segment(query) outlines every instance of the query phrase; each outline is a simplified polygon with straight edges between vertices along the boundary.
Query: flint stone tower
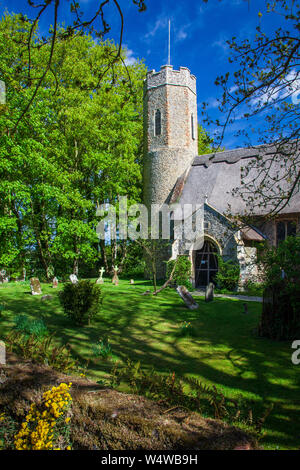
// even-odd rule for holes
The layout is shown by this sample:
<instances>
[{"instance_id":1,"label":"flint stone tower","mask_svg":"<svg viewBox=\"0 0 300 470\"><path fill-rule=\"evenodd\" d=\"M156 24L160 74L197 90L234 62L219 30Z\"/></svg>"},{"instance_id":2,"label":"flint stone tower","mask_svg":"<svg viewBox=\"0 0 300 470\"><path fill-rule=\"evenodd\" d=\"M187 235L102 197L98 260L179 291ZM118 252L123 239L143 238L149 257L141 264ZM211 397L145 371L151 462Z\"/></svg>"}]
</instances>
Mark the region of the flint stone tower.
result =
<instances>
[{"instance_id":1,"label":"flint stone tower","mask_svg":"<svg viewBox=\"0 0 300 470\"><path fill-rule=\"evenodd\" d=\"M197 104L196 93L196 79L186 67L180 67L179 71L173 69L172 65L164 65L159 72L152 71L148 72L144 84L144 202L149 209L152 204L159 204L168 203L170 196L178 178L189 168L198 151Z\"/></svg>"}]
</instances>

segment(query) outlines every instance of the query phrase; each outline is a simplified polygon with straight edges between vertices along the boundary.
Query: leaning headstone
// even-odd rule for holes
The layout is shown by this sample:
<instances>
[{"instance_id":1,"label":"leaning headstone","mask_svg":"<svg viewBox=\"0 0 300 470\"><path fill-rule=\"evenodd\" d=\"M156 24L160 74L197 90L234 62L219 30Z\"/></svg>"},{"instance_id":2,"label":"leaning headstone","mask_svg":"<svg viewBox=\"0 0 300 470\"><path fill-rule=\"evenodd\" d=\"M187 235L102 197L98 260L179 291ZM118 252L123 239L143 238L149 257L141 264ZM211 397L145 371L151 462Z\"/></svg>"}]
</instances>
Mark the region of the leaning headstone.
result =
<instances>
[{"instance_id":1,"label":"leaning headstone","mask_svg":"<svg viewBox=\"0 0 300 470\"><path fill-rule=\"evenodd\" d=\"M58 281L57 277L54 277L53 279L53 283L52 287L55 288L59 287L58 286Z\"/></svg>"},{"instance_id":2,"label":"leaning headstone","mask_svg":"<svg viewBox=\"0 0 300 470\"><path fill-rule=\"evenodd\" d=\"M76 284L78 283L78 279L76 275L75 274L71 274L70 277L69 277L72 284Z\"/></svg>"},{"instance_id":3,"label":"leaning headstone","mask_svg":"<svg viewBox=\"0 0 300 470\"><path fill-rule=\"evenodd\" d=\"M99 284L103 284L104 282L103 277L104 271L105 273L105 269L106 268L102 267L101 268L99 271L100 276L97 280L96 283Z\"/></svg>"},{"instance_id":4,"label":"leaning headstone","mask_svg":"<svg viewBox=\"0 0 300 470\"><path fill-rule=\"evenodd\" d=\"M191 309L195 309L199 307L199 305L197 304L192 296L188 290L185 286L178 286L176 290L183 300L188 308Z\"/></svg>"},{"instance_id":5,"label":"leaning headstone","mask_svg":"<svg viewBox=\"0 0 300 470\"><path fill-rule=\"evenodd\" d=\"M131 285L135 284L134 283L134 279L131 279L130 282Z\"/></svg>"},{"instance_id":6,"label":"leaning headstone","mask_svg":"<svg viewBox=\"0 0 300 470\"><path fill-rule=\"evenodd\" d=\"M207 286L206 288L205 297L205 301L208 302L213 301L214 297L214 285L211 281Z\"/></svg>"},{"instance_id":7,"label":"leaning headstone","mask_svg":"<svg viewBox=\"0 0 300 470\"><path fill-rule=\"evenodd\" d=\"M114 269L114 274L112 279L112 283L116 285L119 285L115 283L117 282L118 284L119 280L118 275L117 276L118 270L118 266L116 266L112 269Z\"/></svg>"},{"instance_id":8,"label":"leaning headstone","mask_svg":"<svg viewBox=\"0 0 300 470\"><path fill-rule=\"evenodd\" d=\"M40 295L42 294L40 282L38 278L30 278L30 283L31 291L32 295Z\"/></svg>"}]
</instances>

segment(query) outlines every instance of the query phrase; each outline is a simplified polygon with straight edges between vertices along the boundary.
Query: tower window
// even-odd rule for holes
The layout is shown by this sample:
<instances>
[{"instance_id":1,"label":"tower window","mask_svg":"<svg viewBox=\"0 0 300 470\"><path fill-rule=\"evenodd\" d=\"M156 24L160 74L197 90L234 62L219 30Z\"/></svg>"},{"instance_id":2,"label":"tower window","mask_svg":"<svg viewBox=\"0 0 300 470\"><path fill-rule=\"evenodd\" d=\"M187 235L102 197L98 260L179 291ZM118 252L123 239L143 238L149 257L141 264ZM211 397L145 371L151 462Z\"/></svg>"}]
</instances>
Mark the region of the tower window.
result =
<instances>
[{"instance_id":1,"label":"tower window","mask_svg":"<svg viewBox=\"0 0 300 470\"><path fill-rule=\"evenodd\" d=\"M161 135L161 114L160 110L156 110L155 115L155 136L157 136Z\"/></svg>"},{"instance_id":2,"label":"tower window","mask_svg":"<svg viewBox=\"0 0 300 470\"><path fill-rule=\"evenodd\" d=\"M194 130L194 117L192 113L191 116L191 135L193 140L195 139Z\"/></svg>"}]
</instances>

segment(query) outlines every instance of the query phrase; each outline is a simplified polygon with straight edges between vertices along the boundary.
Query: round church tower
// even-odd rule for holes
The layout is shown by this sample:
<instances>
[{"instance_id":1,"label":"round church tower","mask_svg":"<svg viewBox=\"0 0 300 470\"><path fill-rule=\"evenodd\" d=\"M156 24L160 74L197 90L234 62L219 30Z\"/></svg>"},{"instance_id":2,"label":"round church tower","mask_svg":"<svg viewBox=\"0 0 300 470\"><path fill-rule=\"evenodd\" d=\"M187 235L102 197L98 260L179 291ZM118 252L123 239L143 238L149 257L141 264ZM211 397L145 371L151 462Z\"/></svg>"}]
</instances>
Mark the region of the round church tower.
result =
<instances>
[{"instance_id":1,"label":"round church tower","mask_svg":"<svg viewBox=\"0 0 300 470\"><path fill-rule=\"evenodd\" d=\"M144 203L149 207L153 204L160 204L167 203L173 188L177 180L191 164L198 151L197 105L196 90L196 79L186 67L180 67L179 71L173 69L172 65L164 65L159 72L151 71L147 73L144 86L144 186Z\"/></svg>"}]
</instances>

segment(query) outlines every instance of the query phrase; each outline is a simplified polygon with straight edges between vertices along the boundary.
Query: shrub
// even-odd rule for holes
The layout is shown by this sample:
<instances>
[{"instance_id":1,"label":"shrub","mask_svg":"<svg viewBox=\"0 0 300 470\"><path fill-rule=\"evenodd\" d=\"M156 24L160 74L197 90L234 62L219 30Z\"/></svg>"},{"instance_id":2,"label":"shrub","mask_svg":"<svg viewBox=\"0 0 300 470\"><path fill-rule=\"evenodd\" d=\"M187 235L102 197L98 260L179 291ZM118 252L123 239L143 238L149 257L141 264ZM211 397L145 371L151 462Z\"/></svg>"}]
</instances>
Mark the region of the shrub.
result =
<instances>
[{"instance_id":1,"label":"shrub","mask_svg":"<svg viewBox=\"0 0 300 470\"><path fill-rule=\"evenodd\" d=\"M267 251L262 259L265 276L265 287L263 311L259 328L260 334L278 340L288 340L297 339L300 332L300 236L296 237L289 237L284 241L279 244L278 248L272 248Z\"/></svg>"},{"instance_id":2,"label":"shrub","mask_svg":"<svg viewBox=\"0 0 300 470\"><path fill-rule=\"evenodd\" d=\"M14 352L19 356L39 364L45 364L57 370L65 372L71 371L76 368L76 362L72 357L71 353L67 345L59 346L55 346L52 344L53 340L53 335L40 340L33 335L26 335L19 331L14 330L6 336L5 340L8 350Z\"/></svg>"},{"instance_id":3,"label":"shrub","mask_svg":"<svg viewBox=\"0 0 300 470\"><path fill-rule=\"evenodd\" d=\"M246 282L244 284L244 290L245 294L252 296L262 296L263 294L263 290L264 288L263 283L255 282L251 280L246 280Z\"/></svg>"},{"instance_id":4,"label":"shrub","mask_svg":"<svg viewBox=\"0 0 300 470\"><path fill-rule=\"evenodd\" d=\"M76 284L68 283L64 285L63 289L59 294L60 302L66 315L76 324L81 326L86 324L90 324L91 320L95 317L99 310L101 302L101 291L100 286L87 280L81 280Z\"/></svg>"},{"instance_id":5,"label":"shrub","mask_svg":"<svg viewBox=\"0 0 300 470\"><path fill-rule=\"evenodd\" d=\"M226 289L232 291L236 289L239 279L240 269L238 263L232 260L225 261L222 256L218 255L218 270L217 274L215 278L217 285L219 289Z\"/></svg>"},{"instance_id":6,"label":"shrub","mask_svg":"<svg viewBox=\"0 0 300 470\"><path fill-rule=\"evenodd\" d=\"M177 258L177 262L175 270L173 277L173 282L176 286L183 285L189 289L191 289L192 285L190 281L191 273L191 262L187 256L182 255ZM167 269L166 274L167 280L170 276L176 260L171 260L167 262Z\"/></svg>"},{"instance_id":7,"label":"shrub","mask_svg":"<svg viewBox=\"0 0 300 470\"><path fill-rule=\"evenodd\" d=\"M93 347L93 352L96 357L100 357L99 356L105 359L111 357L112 357L112 349L108 339L106 338L105 337L102 341L101 338L98 343L94 346Z\"/></svg>"},{"instance_id":8,"label":"shrub","mask_svg":"<svg viewBox=\"0 0 300 470\"><path fill-rule=\"evenodd\" d=\"M69 439L69 424L70 418L67 414L72 403L72 398L69 391L72 384L61 383L61 384L44 393L42 398L42 402L39 406L32 404L24 422L15 437L15 446L16 450L71 450Z\"/></svg>"}]
</instances>

